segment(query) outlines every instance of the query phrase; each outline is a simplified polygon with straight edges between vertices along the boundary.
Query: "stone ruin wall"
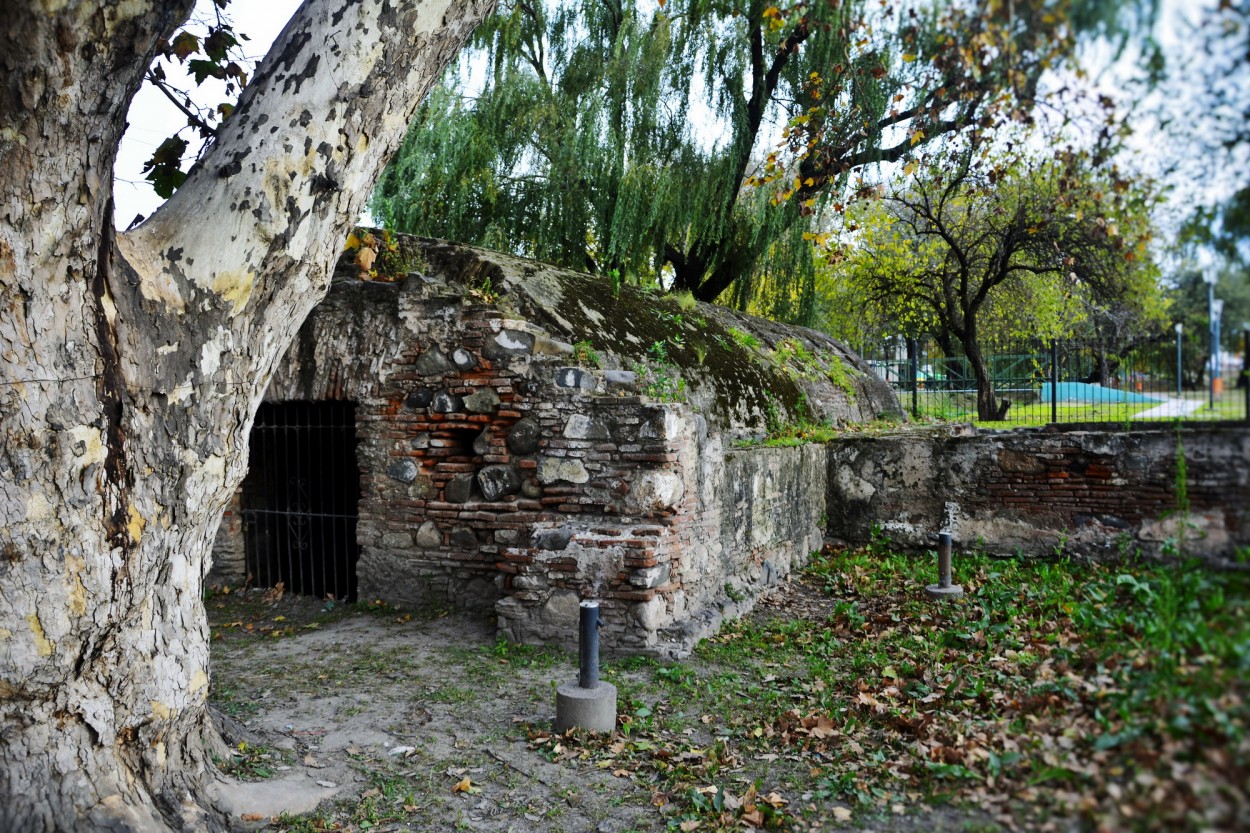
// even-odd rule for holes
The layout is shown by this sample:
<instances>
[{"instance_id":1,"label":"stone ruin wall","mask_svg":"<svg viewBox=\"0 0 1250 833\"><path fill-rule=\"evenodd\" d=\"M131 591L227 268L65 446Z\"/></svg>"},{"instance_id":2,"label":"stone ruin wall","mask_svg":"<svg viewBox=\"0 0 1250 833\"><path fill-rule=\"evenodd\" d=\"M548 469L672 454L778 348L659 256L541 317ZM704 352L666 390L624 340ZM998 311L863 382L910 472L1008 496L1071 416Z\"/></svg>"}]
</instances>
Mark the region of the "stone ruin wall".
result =
<instances>
[{"instance_id":1,"label":"stone ruin wall","mask_svg":"<svg viewBox=\"0 0 1250 833\"><path fill-rule=\"evenodd\" d=\"M866 543L877 529L899 547L932 549L931 535L942 529L952 532L957 545L1005 555L1049 556L1061 553L1095 557L1141 554L1148 556L1196 556L1215 563L1235 561L1239 550L1250 548L1250 432L1244 423L1187 423L1179 436L1174 425L1149 428L1102 425L978 432L970 427L842 439L829 447L828 496L830 534L847 542ZM1177 461L1183 448L1190 512L1179 512Z\"/></svg>"},{"instance_id":2,"label":"stone ruin wall","mask_svg":"<svg viewBox=\"0 0 1250 833\"><path fill-rule=\"evenodd\" d=\"M409 605L444 605L496 613L501 634L515 641L575 643L579 600L592 596L601 599L605 651L678 655L751 606L761 589L785 576L821 545L827 456L821 448L737 448L734 439L761 429L728 419L707 402L659 402L640 391L643 381L613 352L599 359L604 368L576 361L572 342L579 334L517 315L516 307L550 301L521 296L514 305L482 302L460 282L412 275L402 283L340 282L310 318L270 382L268 401L355 401L361 493L357 532L359 597ZM849 413L853 417L894 401L877 386L868 389ZM816 407L848 409L827 393L817 388L809 398ZM219 548L237 547L238 529L226 522L219 536ZM494 287L507 291L509 274L495 273ZM530 272L511 287L520 296ZM851 371L868 384L866 367Z\"/></svg>"}]
</instances>

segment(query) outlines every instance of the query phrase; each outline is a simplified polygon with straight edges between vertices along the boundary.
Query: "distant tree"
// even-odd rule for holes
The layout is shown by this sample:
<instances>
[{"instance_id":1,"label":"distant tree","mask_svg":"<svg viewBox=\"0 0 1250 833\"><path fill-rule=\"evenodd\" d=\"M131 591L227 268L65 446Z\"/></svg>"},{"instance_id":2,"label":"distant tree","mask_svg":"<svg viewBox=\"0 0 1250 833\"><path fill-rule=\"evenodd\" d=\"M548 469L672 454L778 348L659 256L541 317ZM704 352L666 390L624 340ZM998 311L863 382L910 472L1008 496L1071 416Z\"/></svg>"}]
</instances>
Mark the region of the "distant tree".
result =
<instances>
[{"instance_id":1,"label":"distant tree","mask_svg":"<svg viewBox=\"0 0 1250 833\"><path fill-rule=\"evenodd\" d=\"M1107 316L1124 316L1130 309L1141 318L1158 317L1162 310L1156 269L1146 248L1151 236L1149 191L1112 170L1092 170L1086 155L1067 152L1043 161L996 161L965 151L953 156L942 155L862 213L864 226L854 248L848 247L838 271L860 303L912 330L931 332L949 353L957 345L968 360L978 388L977 411L983 421L1001 417L984 350L987 326L993 318L998 327L1032 335L1053 336L1081 321L1091 324Z\"/></svg>"},{"instance_id":2,"label":"distant tree","mask_svg":"<svg viewBox=\"0 0 1250 833\"><path fill-rule=\"evenodd\" d=\"M860 0L778 3L755 0L671 0L654 5L628 0L589 0L583 3L512 0L477 34L476 51L427 103L372 202L375 214L396 228L513 250L573 268L637 278L665 274L673 287L712 301L735 283L766 275L797 293L796 314L810 312L812 268L811 218L864 190L852 178L879 163L903 160L940 136L990 131L1008 121L1029 119L1041 74L1068 55L1077 31L1104 31L1129 4L1032 0L903 6Z\"/></svg>"}]
</instances>

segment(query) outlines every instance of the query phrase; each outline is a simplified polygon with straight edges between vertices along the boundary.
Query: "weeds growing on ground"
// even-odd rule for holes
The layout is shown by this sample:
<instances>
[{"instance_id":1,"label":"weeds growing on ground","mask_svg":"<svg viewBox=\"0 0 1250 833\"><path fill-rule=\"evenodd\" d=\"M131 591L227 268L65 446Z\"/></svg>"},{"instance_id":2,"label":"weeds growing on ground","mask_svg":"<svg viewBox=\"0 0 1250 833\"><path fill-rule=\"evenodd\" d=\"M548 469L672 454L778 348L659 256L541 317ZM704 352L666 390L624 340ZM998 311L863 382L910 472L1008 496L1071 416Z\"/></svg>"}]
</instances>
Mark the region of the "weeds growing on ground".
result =
<instances>
[{"instance_id":1,"label":"weeds growing on ground","mask_svg":"<svg viewBox=\"0 0 1250 833\"><path fill-rule=\"evenodd\" d=\"M1250 577L1209 571L1196 565L1130 562L1108 565L966 556L956 563L965 599L939 605L919 591L937 578L933 562L884 552L880 546L814 557L803 580L815 593L806 616L757 617L728 626L696 652L701 674L684 665L656 665L650 686L631 690L618 733L604 740L533 732L533 746L554 757L583 757L653 784L657 801L677 803L673 824L704 830L753 826L804 826L806 820L895 813L918 803L953 802L980 807L992 817L1042 827L1077 815L1093 826L1121 829L1202 829L1234 826L1250 812L1244 788L1250 769L1247 692L1250 675ZM773 762L771 783L752 776L761 760Z\"/></svg>"}]
</instances>

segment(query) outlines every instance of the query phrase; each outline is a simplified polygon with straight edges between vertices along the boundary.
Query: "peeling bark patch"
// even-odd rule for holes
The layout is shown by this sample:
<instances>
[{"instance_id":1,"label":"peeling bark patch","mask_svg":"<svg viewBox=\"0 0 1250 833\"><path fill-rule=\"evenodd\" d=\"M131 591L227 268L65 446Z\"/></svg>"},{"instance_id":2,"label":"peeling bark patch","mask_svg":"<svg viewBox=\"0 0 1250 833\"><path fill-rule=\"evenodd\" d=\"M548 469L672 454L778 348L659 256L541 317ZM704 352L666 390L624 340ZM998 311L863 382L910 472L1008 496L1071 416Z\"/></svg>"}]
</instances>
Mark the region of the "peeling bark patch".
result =
<instances>
[{"instance_id":1,"label":"peeling bark patch","mask_svg":"<svg viewBox=\"0 0 1250 833\"><path fill-rule=\"evenodd\" d=\"M117 343L117 335L107 311L113 305L108 286L108 278L113 252L112 203L110 198L105 209L96 269L90 283L97 339L102 366L96 385L102 408L106 452L104 468L106 485L114 491L114 499L111 503L106 496L102 502L105 526L110 545L129 552L130 540L125 531L126 508L129 504L131 483L126 447L126 434L122 423L123 415L122 392L125 386Z\"/></svg>"},{"instance_id":2,"label":"peeling bark patch","mask_svg":"<svg viewBox=\"0 0 1250 833\"><path fill-rule=\"evenodd\" d=\"M37 613L31 613L26 618L33 634L37 653L40 657L46 657L53 654L55 646L46 637L45 633Z\"/></svg>"},{"instance_id":3,"label":"peeling bark patch","mask_svg":"<svg viewBox=\"0 0 1250 833\"><path fill-rule=\"evenodd\" d=\"M292 85L294 85L295 93L298 94L304 81L310 79L315 76L320 60L320 55L314 54L309 59L303 70L297 74L289 75L284 79L283 86L283 95L288 94ZM309 117L311 124L311 113Z\"/></svg>"}]
</instances>

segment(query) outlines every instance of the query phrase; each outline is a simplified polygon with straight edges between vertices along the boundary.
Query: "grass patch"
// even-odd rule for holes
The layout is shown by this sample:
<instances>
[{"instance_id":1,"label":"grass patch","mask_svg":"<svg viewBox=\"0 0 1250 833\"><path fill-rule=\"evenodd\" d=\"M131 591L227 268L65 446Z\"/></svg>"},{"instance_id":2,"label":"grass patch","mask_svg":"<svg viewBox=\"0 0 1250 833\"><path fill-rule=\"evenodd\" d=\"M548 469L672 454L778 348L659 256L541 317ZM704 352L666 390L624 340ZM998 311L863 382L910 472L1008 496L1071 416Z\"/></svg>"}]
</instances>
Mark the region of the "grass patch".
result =
<instances>
[{"instance_id":1,"label":"grass patch","mask_svg":"<svg viewBox=\"0 0 1250 833\"><path fill-rule=\"evenodd\" d=\"M620 731L609 737L555 736L532 726L531 745L553 760L584 759L652 784L658 798L674 806L669 819L705 830L802 825L805 819L863 819L920 801L977 807L991 818L1031 824L1055 817L1076 818L1093 829L1230 829L1250 810L1243 787L1249 774L1250 576L1210 572L1196 565L1125 562L1109 565L960 556L955 567L966 597L943 605L926 599L921 589L937 579L935 561L894 554L881 546L825 553L814 558L803 577L808 599L798 616L757 617L729 625L686 663L639 664L644 680L622 691Z\"/></svg>"}]
</instances>

